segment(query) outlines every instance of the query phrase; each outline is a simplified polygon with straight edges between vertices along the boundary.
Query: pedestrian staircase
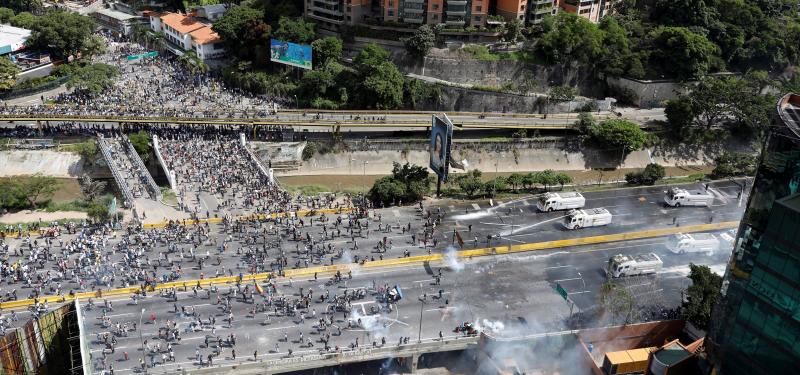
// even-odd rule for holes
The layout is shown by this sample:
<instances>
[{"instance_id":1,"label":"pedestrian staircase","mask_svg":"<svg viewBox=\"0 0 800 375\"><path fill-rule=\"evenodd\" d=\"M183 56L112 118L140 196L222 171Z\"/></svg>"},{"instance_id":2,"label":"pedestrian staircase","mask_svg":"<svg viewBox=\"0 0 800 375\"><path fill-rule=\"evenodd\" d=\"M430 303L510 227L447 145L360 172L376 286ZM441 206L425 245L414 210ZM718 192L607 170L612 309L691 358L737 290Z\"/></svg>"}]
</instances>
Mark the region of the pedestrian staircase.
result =
<instances>
[{"instance_id":1,"label":"pedestrian staircase","mask_svg":"<svg viewBox=\"0 0 800 375\"><path fill-rule=\"evenodd\" d=\"M161 201L163 195L127 136L120 136L109 138L98 135L98 141L101 151L124 198L124 207L129 208L133 207L137 199L144 199Z\"/></svg>"}]
</instances>

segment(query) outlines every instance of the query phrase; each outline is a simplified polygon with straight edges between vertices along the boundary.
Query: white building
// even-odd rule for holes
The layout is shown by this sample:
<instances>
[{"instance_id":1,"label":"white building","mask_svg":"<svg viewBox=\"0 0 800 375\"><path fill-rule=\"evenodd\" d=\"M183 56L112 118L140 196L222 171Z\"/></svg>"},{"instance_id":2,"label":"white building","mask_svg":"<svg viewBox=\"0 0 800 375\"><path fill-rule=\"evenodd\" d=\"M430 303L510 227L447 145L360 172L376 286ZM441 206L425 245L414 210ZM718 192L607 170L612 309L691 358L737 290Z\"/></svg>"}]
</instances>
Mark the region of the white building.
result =
<instances>
[{"instance_id":1,"label":"white building","mask_svg":"<svg viewBox=\"0 0 800 375\"><path fill-rule=\"evenodd\" d=\"M228 10L228 6L224 4L215 4L211 5L197 6L194 10L196 16L204 18L210 21L215 21L222 17L227 10Z\"/></svg>"},{"instance_id":2,"label":"white building","mask_svg":"<svg viewBox=\"0 0 800 375\"><path fill-rule=\"evenodd\" d=\"M156 32L163 32L166 36L168 42L182 51L195 51L198 57L204 60L223 56L225 52L223 48L222 42L218 34L212 30L211 25L206 24L199 21L193 17L178 13L169 13L161 14L151 13L149 17L151 29Z\"/></svg>"},{"instance_id":3,"label":"white building","mask_svg":"<svg viewBox=\"0 0 800 375\"><path fill-rule=\"evenodd\" d=\"M0 24L0 55L4 55L24 49L26 41L30 37L31 31L26 29Z\"/></svg>"}]
</instances>

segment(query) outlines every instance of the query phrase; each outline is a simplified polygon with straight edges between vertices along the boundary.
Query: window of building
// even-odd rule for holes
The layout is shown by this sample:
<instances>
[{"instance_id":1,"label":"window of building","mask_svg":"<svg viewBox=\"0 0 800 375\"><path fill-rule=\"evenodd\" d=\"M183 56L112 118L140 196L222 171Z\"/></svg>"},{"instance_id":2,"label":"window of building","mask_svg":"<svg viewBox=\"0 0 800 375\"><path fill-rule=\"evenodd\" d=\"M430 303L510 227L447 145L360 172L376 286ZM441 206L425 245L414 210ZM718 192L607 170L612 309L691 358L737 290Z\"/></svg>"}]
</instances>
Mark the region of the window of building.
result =
<instances>
[{"instance_id":1,"label":"window of building","mask_svg":"<svg viewBox=\"0 0 800 375\"><path fill-rule=\"evenodd\" d=\"M393 10L388 10L388 16L394 16L394 14Z\"/></svg>"},{"instance_id":2,"label":"window of building","mask_svg":"<svg viewBox=\"0 0 800 375\"><path fill-rule=\"evenodd\" d=\"M393 7L393 0L389 0L388 2L388 6L391 7Z\"/></svg>"},{"instance_id":3,"label":"window of building","mask_svg":"<svg viewBox=\"0 0 800 375\"><path fill-rule=\"evenodd\" d=\"M524 11L526 6L524 4L520 6L520 11Z\"/></svg>"},{"instance_id":4,"label":"window of building","mask_svg":"<svg viewBox=\"0 0 800 375\"><path fill-rule=\"evenodd\" d=\"M475 16L474 19L475 21L479 22L481 21L481 17L479 16Z\"/></svg>"},{"instance_id":5,"label":"window of building","mask_svg":"<svg viewBox=\"0 0 800 375\"><path fill-rule=\"evenodd\" d=\"M476 12L480 12L481 10L481 6L476 6Z\"/></svg>"},{"instance_id":6,"label":"window of building","mask_svg":"<svg viewBox=\"0 0 800 375\"><path fill-rule=\"evenodd\" d=\"M432 6L433 11L434 10L438 10L439 8L439 4L434 3Z\"/></svg>"},{"instance_id":7,"label":"window of building","mask_svg":"<svg viewBox=\"0 0 800 375\"><path fill-rule=\"evenodd\" d=\"M434 14L433 17L434 20L438 20L439 16L438 18L438 14Z\"/></svg>"}]
</instances>

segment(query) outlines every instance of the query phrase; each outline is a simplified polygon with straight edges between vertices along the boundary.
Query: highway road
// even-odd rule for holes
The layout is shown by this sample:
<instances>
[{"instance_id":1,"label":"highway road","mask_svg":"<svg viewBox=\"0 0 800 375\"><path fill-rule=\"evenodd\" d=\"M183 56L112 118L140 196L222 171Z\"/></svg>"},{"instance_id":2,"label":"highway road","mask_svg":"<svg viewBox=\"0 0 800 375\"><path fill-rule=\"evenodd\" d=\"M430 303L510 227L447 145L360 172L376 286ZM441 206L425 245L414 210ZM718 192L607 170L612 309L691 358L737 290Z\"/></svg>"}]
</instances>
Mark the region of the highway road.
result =
<instances>
[{"instance_id":1,"label":"highway road","mask_svg":"<svg viewBox=\"0 0 800 375\"><path fill-rule=\"evenodd\" d=\"M122 121L132 123L160 123L270 125L278 124L292 126L298 131L311 131L338 126L353 131L366 131L423 130L430 126L432 112L399 111L395 112L342 111L336 112L314 111L280 111L276 114L262 115L235 113L209 113L189 108L179 116L171 117L143 116L116 116L105 115L114 111L84 113L67 110L54 112L49 114L38 114L37 109L24 109L20 108L16 111L7 110L5 114L0 114L0 121L30 124L38 120L91 122L96 123L113 123ZM578 113L531 114L481 113L451 113L450 118L458 129L490 129L494 128L517 129L527 128L546 129L564 129L572 126L577 119ZM665 120L662 109L626 109L620 114L627 119L645 125L655 120ZM598 120L618 117L617 113L605 111L593 113Z\"/></svg>"},{"instance_id":2,"label":"highway road","mask_svg":"<svg viewBox=\"0 0 800 375\"><path fill-rule=\"evenodd\" d=\"M595 310L599 288L605 280L603 268L610 255L655 252L663 257L666 266L658 276L620 281L635 296L642 312L650 313L678 305L681 290L687 286L688 263L706 264L721 273L729 253L723 251L711 256L677 256L664 249L664 237L463 260L451 256L453 228L465 238L465 248L534 242L716 222L740 220L746 199L734 182L717 182L709 186L716 199L711 208L664 208L661 203L664 187L650 187L586 193L587 207L607 207L615 217L610 227L565 231L560 224L563 212L540 213L533 207L534 197L502 202L482 201L425 206L423 213L413 207L381 209L350 235L346 217L339 228L343 235L333 235L335 215L327 215L324 235L321 217L297 219L294 224L318 243L323 237L332 249L321 257L310 257L303 248L308 242L294 241L284 223L245 224L238 231L211 224L208 240L193 244L192 232L170 237L161 230L146 231L130 238L152 243L152 249L139 253L145 267L162 264L151 271L159 278L179 268L182 280L274 269L266 262L280 254L287 256L287 268L356 261L356 257L375 259L444 252L443 264L420 264L363 270L337 283L328 283L328 277L276 281L272 304L252 315L253 299L241 301L242 291L232 296L230 286L219 286L219 292L178 290L178 300L151 294L135 303L129 296L109 297L114 307L107 312L111 327L101 325L101 306L86 312L86 326L92 345L94 364L102 368L103 342L97 340L97 333L113 330L116 323L137 323L138 329L118 338L114 353L107 353L106 365L113 364L116 373L132 372L141 357L139 331L151 347L160 342L166 357L168 340L158 340L156 331L170 320L176 324L182 340L172 348L176 361L151 368L160 372L199 365L195 355L198 350L206 363L216 344L205 345L205 337L236 335L236 346L223 345L222 354L213 360L214 365L229 365L254 359L260 361L287 358L291 347L292 357L318 351L324 344L315 340L330 332L329 347L348 348L358 337L359 345L397 345L401 337L430 339L450 335L457 324L468 321L495 332L546 331L561 329L571 307L552 290L556 282L568 291L576 315ZM127 285L118 267L124 266L123 253L114 246L122 237L109 237L100 265L91 269L94 277L87 278L107 288ZM313 290L309 309L303 309L306 319L276 307L281 296L299 301L301 286L306 295ZM324 313L335 297L356 289L367 290L365 295L339 305L351 311L346 317L341 310L329 316ZM390 309L378 301L374 291L400 284L404 298ZM420 243L422 225L429 210L435 218L441 211L442 219L428 243ZM194 314L207 323L212 315L217 322L188 330ZM263 261L254 262L247 249L267 248ZM225 321L230 315L216 299L224 300L230 295L233 323ZM385 236L393 245L382 254L374 246ZM313 326L322 317L334 319L322 333ZM25 241L11 239L11 262L21 257L13 254ZM2 284L2 289L19 288L21 298L32 290L15 284ZM78 289L73 279L62 279L63 290ZM140 313L146 322L155 314L156 324L139 324ZM48 261L38 274L53 270L53 263ZM435 276L442 269L441 285L435 285ZM276 229L284 234L278 250ZM208 256L208 260L202 268L195 260ZM267 235L251 237L252 233L266 230ZM378 224L392 227L387 231L377 229ZM229 245L222 253L217 252L222 243ZM152 361L161 362L161 353L154 355ZM188 252L196 247L194 262ZM411 233L398 228L412 226ZM263 297L255 296L256 302L263 303ZM178 246L168 252L167 244ZM268 283L259 284L269 292ZM485 237L497 235L487 243ZM149 354L144 361L152 365ZM425 304L418 299L426 294ZM320 294L329 296L320 302ZM130 360L122 360L126 351ZM304 343L298 342L303 331ZM231 349L237 352L235 361Z\"/></svg>"},{"instance_id":3,"label":"highway road","mask_svg":"<svg viewBox=\"0 0 800 375\"><path fill-rule=\"evenodd\" d=\"M352 279L330 285L311 279L278 282L275 294L297 298L301 288L314 291L314 296L363 289L369 291L364 298L351 301L347 315L342 311L331 314L323 314L330 303L313 298L306 317L277 315L272 311L251 313L254 304L236 299L232 303L233 323L226 321L229 314L216 300L218 294L225 298L230 289L225 287L207 297L203 290L196 299L191 292L178 292L178 301L153 295L136 304L124 297L109 299L114 307L105 315L113 322L136 324L138 328L116 338L114 354L104 345L102 335L110 330L102 325L102 306L85 312L86 339L90 340L95 371L102 369L104 350L107 364L113 365L116 373L141 372L138 362L144 344L146 364L150 373L167 373L179 368L190 369L200 365L197 356L198 351L207 367L209 354L222 353L212 358L212 365L227 367L238 363L269 362L275 369L275 360L286 360L325 351L325 343L320 340L330 334L328 350L349 350L358 342L359 348L378 346L399 346L401 337L409 337L409 343L426 340L459 336L453 329L463 322L473 322L479 330L488 330L498 337L563 330L571 308L553 289L555 283L561 284L575 303L574 314L595 308L600 287L605 280L602 270L610 254L635 254L654 251L665 260L665 269L656 276L624 280L621 284L635 297L637 311L658 312L660 307L675 307L680 299L680 291L687 286L688 263L704 264L716 269L723 268L728 256L724 251L710 257L701 255L679 256L669 253L656 241L634 241L622 243L579 247L553 251L483 258L445 264L401 267L356 274ZM400 285L404 297L388 311L376 298L374 285ZM158 329L165 326L168 319L180 332L181 340L158 339ZM153 347L160 344L165 357L171 358L166 346L171 343L175 360L162 363L161 353ZM327 329L319 329L318 318L333 319ZM196 319L206 323L202 328L189 328ZM441 285L435 285L435 277L442 268ZM235 346L224 339L235 334ZM256 297L257 304L266 298ZM213 316L217 323L209 324ZM307 316L315 313L316 319Z\"/></svg>"}]
</instances>

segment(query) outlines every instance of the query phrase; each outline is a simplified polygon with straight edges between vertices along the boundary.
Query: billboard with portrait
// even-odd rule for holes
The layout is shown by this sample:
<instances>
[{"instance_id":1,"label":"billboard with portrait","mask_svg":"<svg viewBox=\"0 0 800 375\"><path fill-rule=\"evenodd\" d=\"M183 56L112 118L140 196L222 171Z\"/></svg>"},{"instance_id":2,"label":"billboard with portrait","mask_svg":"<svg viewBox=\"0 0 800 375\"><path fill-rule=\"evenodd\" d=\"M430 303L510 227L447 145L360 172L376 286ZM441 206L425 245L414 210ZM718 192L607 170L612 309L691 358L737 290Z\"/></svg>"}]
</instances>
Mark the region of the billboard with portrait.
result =
<instances>
[{"instance_id":1,"label":"billboard with portrait","mask_svg":"<svg viewBox=\"0 0 800 375\"><path fill-rule=\"evenodd\" d=\"M449 164L451 141L453 130L453 125L447 115L443 114L441 115L432 115L432 121L430 145L430 167L443 182L446 181L449 169Z\"/></svg>"},{"instance_id":2,"label":"billboard with portrait","mask_svg":"<svg viewBox=\"0 0 800 375\"><path fill-rule=\"evenodd\" d=\"M270 52L270 57L271 61L306 69L312 69L312 49L310 45L301 45L289 42L273 39L271 39Z\"/></svg>"}]
</instances>

